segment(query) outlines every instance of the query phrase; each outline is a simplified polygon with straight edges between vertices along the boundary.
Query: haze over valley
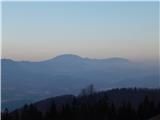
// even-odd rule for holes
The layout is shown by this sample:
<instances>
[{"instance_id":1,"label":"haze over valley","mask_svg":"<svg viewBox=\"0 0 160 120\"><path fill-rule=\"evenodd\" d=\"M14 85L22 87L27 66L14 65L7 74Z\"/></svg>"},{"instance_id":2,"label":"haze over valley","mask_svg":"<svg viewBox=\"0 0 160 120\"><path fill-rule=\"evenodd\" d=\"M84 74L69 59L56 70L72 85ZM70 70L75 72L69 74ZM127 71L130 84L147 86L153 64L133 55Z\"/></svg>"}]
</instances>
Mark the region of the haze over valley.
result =
<instances>
[{"instance_id":1,"label":"haze over valley","mask_svg":"<svg viewBox=\"0 0 160 120\"><path fill-rule=\"evenodd\" d=\"M10 108L14 108L15 102L20 105L26 102L29 102L53 96L61 95L66 94L73 94L77 95L80 93L81 89L88 85L93 84L98 92L99 91L115 88L135 88L133 87L142 88L159 88L159 78L158 63L148 63L136 62L123 58L113 57L115 58L101 59L96 59L84 58L77 55L65 54L66 55L61 55L48 60L38 62L22 61L15 61L8 59L2 59L2 106L6 107L6 104Z\"/></svg>"}]
</instances>

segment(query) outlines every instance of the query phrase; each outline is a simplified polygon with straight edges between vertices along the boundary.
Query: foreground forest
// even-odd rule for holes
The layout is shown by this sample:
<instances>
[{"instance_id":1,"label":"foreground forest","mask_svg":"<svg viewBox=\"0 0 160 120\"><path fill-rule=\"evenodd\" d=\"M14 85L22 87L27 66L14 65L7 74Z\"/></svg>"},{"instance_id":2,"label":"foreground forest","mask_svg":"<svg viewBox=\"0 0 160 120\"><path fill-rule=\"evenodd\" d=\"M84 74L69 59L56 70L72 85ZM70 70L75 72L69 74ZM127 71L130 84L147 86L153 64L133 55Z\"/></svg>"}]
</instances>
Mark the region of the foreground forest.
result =
<instances>
[{"instance_id":1,"label":"foreground forest","mask_svg":"<svg viewBox=\"0 0 160 120\"><path fill-rule=\"evenodd\" d=\"M160 114L160 90L158 89L135 89L137 88L131 89L115 89L107 91L99 92L95 92L92 85L87 88L82 90L81 94L78 96L70 96L68 100L69 101L64 101L63 104L59 105L57 101L61 100L66 98L62 96L61 98L56 99L52 98L40 101L40 102L35 103L27 105L27 104L23 107L14 111L10 112L9 112L6 107L5 111L3 111L2 116L2 120L147 120L151 118Z\"/></svg>"}]
</instances>

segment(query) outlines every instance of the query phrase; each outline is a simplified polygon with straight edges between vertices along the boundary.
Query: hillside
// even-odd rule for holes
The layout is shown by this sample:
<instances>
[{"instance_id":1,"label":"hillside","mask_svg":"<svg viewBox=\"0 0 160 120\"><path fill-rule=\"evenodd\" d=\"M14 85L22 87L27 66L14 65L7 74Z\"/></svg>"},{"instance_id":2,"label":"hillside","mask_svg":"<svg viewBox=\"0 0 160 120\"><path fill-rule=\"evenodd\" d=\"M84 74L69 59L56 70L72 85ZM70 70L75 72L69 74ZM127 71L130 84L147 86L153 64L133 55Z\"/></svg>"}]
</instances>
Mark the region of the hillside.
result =
<instances>
[{"instance_id":1,"label":"hillside","mask_svg":"<svg viewBox=\"0 0 160 120\"><path fill-rule=\"evenodd\" d=\"M67 95L50 98L43 100L27 105L27 104L23 107L14 111L10 113L9 114L7 109L3 112L2 116L2 120L6 120L3 118L8 118L7 120L15 119L16 120L28 120L26 119L33 120L79 120L95 120L99 119L104 120L146 120L151 118L159 114L160 114L160 90L158 89L115 89L96 93L91 91L91 92L87 94L83 94L80 96ZM89 91L89 87L84 90Z\"/></svg>"},{"instance_id":2,"label":"hillside","mask_svg":"<svg viewBox=\"0 0 160 120\"><path fill-rule=\"evenodd\" d=\"M105 91L94 93L94 98L96 99L100 99L105 96L107 96L108 102L112 103L113 101L116 106L120 106L123 102L127 102L129 101L131 102L133 107L136 108L137 108L140 103L142 102L146 95L147 96L148 96L150 100L155 102L157 105L160 101L160 90L158 89L130 89L123 88L121 89L114 89L106 91ZM78 96L69 95L65 95L63 96L53 97L43 100L39 101L33 104L41 111L44 112L46 112L47 108L48 110L50 105L51 106L53 100L55 102L58 107L59 108L61 109L63 105L67 103L68 104L72 103L75 97L76 98L81 100L84 97ZM94 99L90 99L91 102Z\"/></svg>"}]
</instances>

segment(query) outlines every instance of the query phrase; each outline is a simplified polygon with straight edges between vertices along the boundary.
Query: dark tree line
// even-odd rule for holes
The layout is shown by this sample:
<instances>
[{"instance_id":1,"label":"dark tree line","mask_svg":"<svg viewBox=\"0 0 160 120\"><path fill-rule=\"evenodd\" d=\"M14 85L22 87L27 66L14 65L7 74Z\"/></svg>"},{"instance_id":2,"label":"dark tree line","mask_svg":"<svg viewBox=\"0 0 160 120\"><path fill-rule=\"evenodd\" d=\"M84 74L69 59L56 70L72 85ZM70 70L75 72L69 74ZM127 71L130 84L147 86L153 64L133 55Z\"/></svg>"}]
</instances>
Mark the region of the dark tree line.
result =
<instances>
[{"instance_id":1,"label":"dark tree line","mask_svg":"<svg viewBox=\"0 0 160 120\"><path fill-rule=\"evenodd\" d=\"M53 100L52 104L46 113L41 113L33 104L27 105L25 105L22 109L9 113L7 109L2 113L2 120L146 120L158 114L160 114L160 103L156 104L147 97L149 96L145 96L144 100L139 104L138 108L135 109L129 101L123 103L119 106L114 106L116 105L112 102L108 101L108 99L107 95L103 96L101 96L97 99L94 94L93 94L85 96L77 97L76 96L70 104L67 103L63 105L62 109L57 109L57 107L54 101Z\"/></svg>"},{"instance_id":2,"label":"dark tree line","mask_svg":"<svg viewBox=\"0 0 160 120\"><path fill-rule=\"evenodd\" d=\"M97 101L93 94L89 96L85 96L78 98L74 98L74 99L71 104L65 104L62 108L62 110L57 110L55 102L53 101L52 105L51 105L49 110L45 113L41 113L33 104L27 105L26 105L20 110L15 111L12 113L8 113L8 112L7 108L2 114L2 120L146 120L160 113L160 102L157 106L152 100L151 102L147 96L146 96L143 101L139 106L137 109L134 109L132 105L129 101L125 103L122 103L119 107L115 106L113 102L112 103L108 102L107 97L103 97Z\"/></svg>"}]
</instances>

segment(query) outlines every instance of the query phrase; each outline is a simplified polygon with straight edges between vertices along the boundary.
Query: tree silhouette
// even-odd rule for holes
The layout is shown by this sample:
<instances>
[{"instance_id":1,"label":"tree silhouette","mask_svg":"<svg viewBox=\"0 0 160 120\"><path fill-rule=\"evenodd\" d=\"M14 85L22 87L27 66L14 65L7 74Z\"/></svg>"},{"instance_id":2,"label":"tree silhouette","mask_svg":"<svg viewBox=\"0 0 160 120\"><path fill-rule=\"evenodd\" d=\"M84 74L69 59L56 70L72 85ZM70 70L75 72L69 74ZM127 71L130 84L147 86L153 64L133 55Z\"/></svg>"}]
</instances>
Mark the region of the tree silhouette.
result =
<instances>
[{"instance_id":1,"label":"tree silhouette","mask_svg":"<svg viewBox=\"0 0 160 120\"><path fill-rule=\"evenodd\" d=\"M20 120L20 115L18 110L15 110L13 115L12 116L12 120Z\"/></svg>"},{"instance_id":2,"label":"tree silhouette","mask_svg":"<svg viewBox=\"0 0 160 120\"><path fill-rule=\"evenodd\" d=\"M21 120L42 120L42 115L40 111L38 111L36 107L32 104L28 105L30 106L26 105L24 106L21 113Z\"/></svg>"},{"instance_id":3,"label":"tree silhouette","mask_svg":"<svg viewBox=\"0 0 160 120\"><path fill-rule=\"evenodd\" d=\"M53 120L57 119L58 114L57 116L57 110L56 105L54 101L53 100L51 106L49 110L46 114L46 118L44 119L49 120Z\"/></svg>"},{"instance_id":4,"label":"tree silhouette","mask_svg":"<svg viewBox=\"0 0 160 120\"><path fill-rule=\"evenodd\" d=\"M3 120L10 120L10 116L7 108L6 107L2 115Z\"/></svg>"},{"instance_id":5,"label":"tree silhouette","mask_svg":"<svg viewBox=\"0 0 160 120\"><path fill-rule=\"evenodd\" d=\"M80 96L84 96L93 95L96 91L93 84L90 85L85 88L81 90Z\"/></svg>"},{"instance_id":6,"label":"tree silhouette","mask_svg":"<svg viewBox=\"0 0 160 120\"><path fill-rule=\"evenodd\" d=\"M144 100L140 105L138 109L138 114L140 119L142 120L146 120L146 119L151 117L156 113L155 110L156 112L154 104L153 102L149 100L148 96L145 96Z\"/></svg>"},{"instance_id":7,"label":"tree silhouette","mask_svg":"<svg viewBox=\"0 0 160 120\"><path fill-rule=\"evenodd\" d=\"M108 120L116 120L117 112L116 114L116 109L114 104L113 101L109 107L107 115Z\"/></svg>"}]
</instances>

